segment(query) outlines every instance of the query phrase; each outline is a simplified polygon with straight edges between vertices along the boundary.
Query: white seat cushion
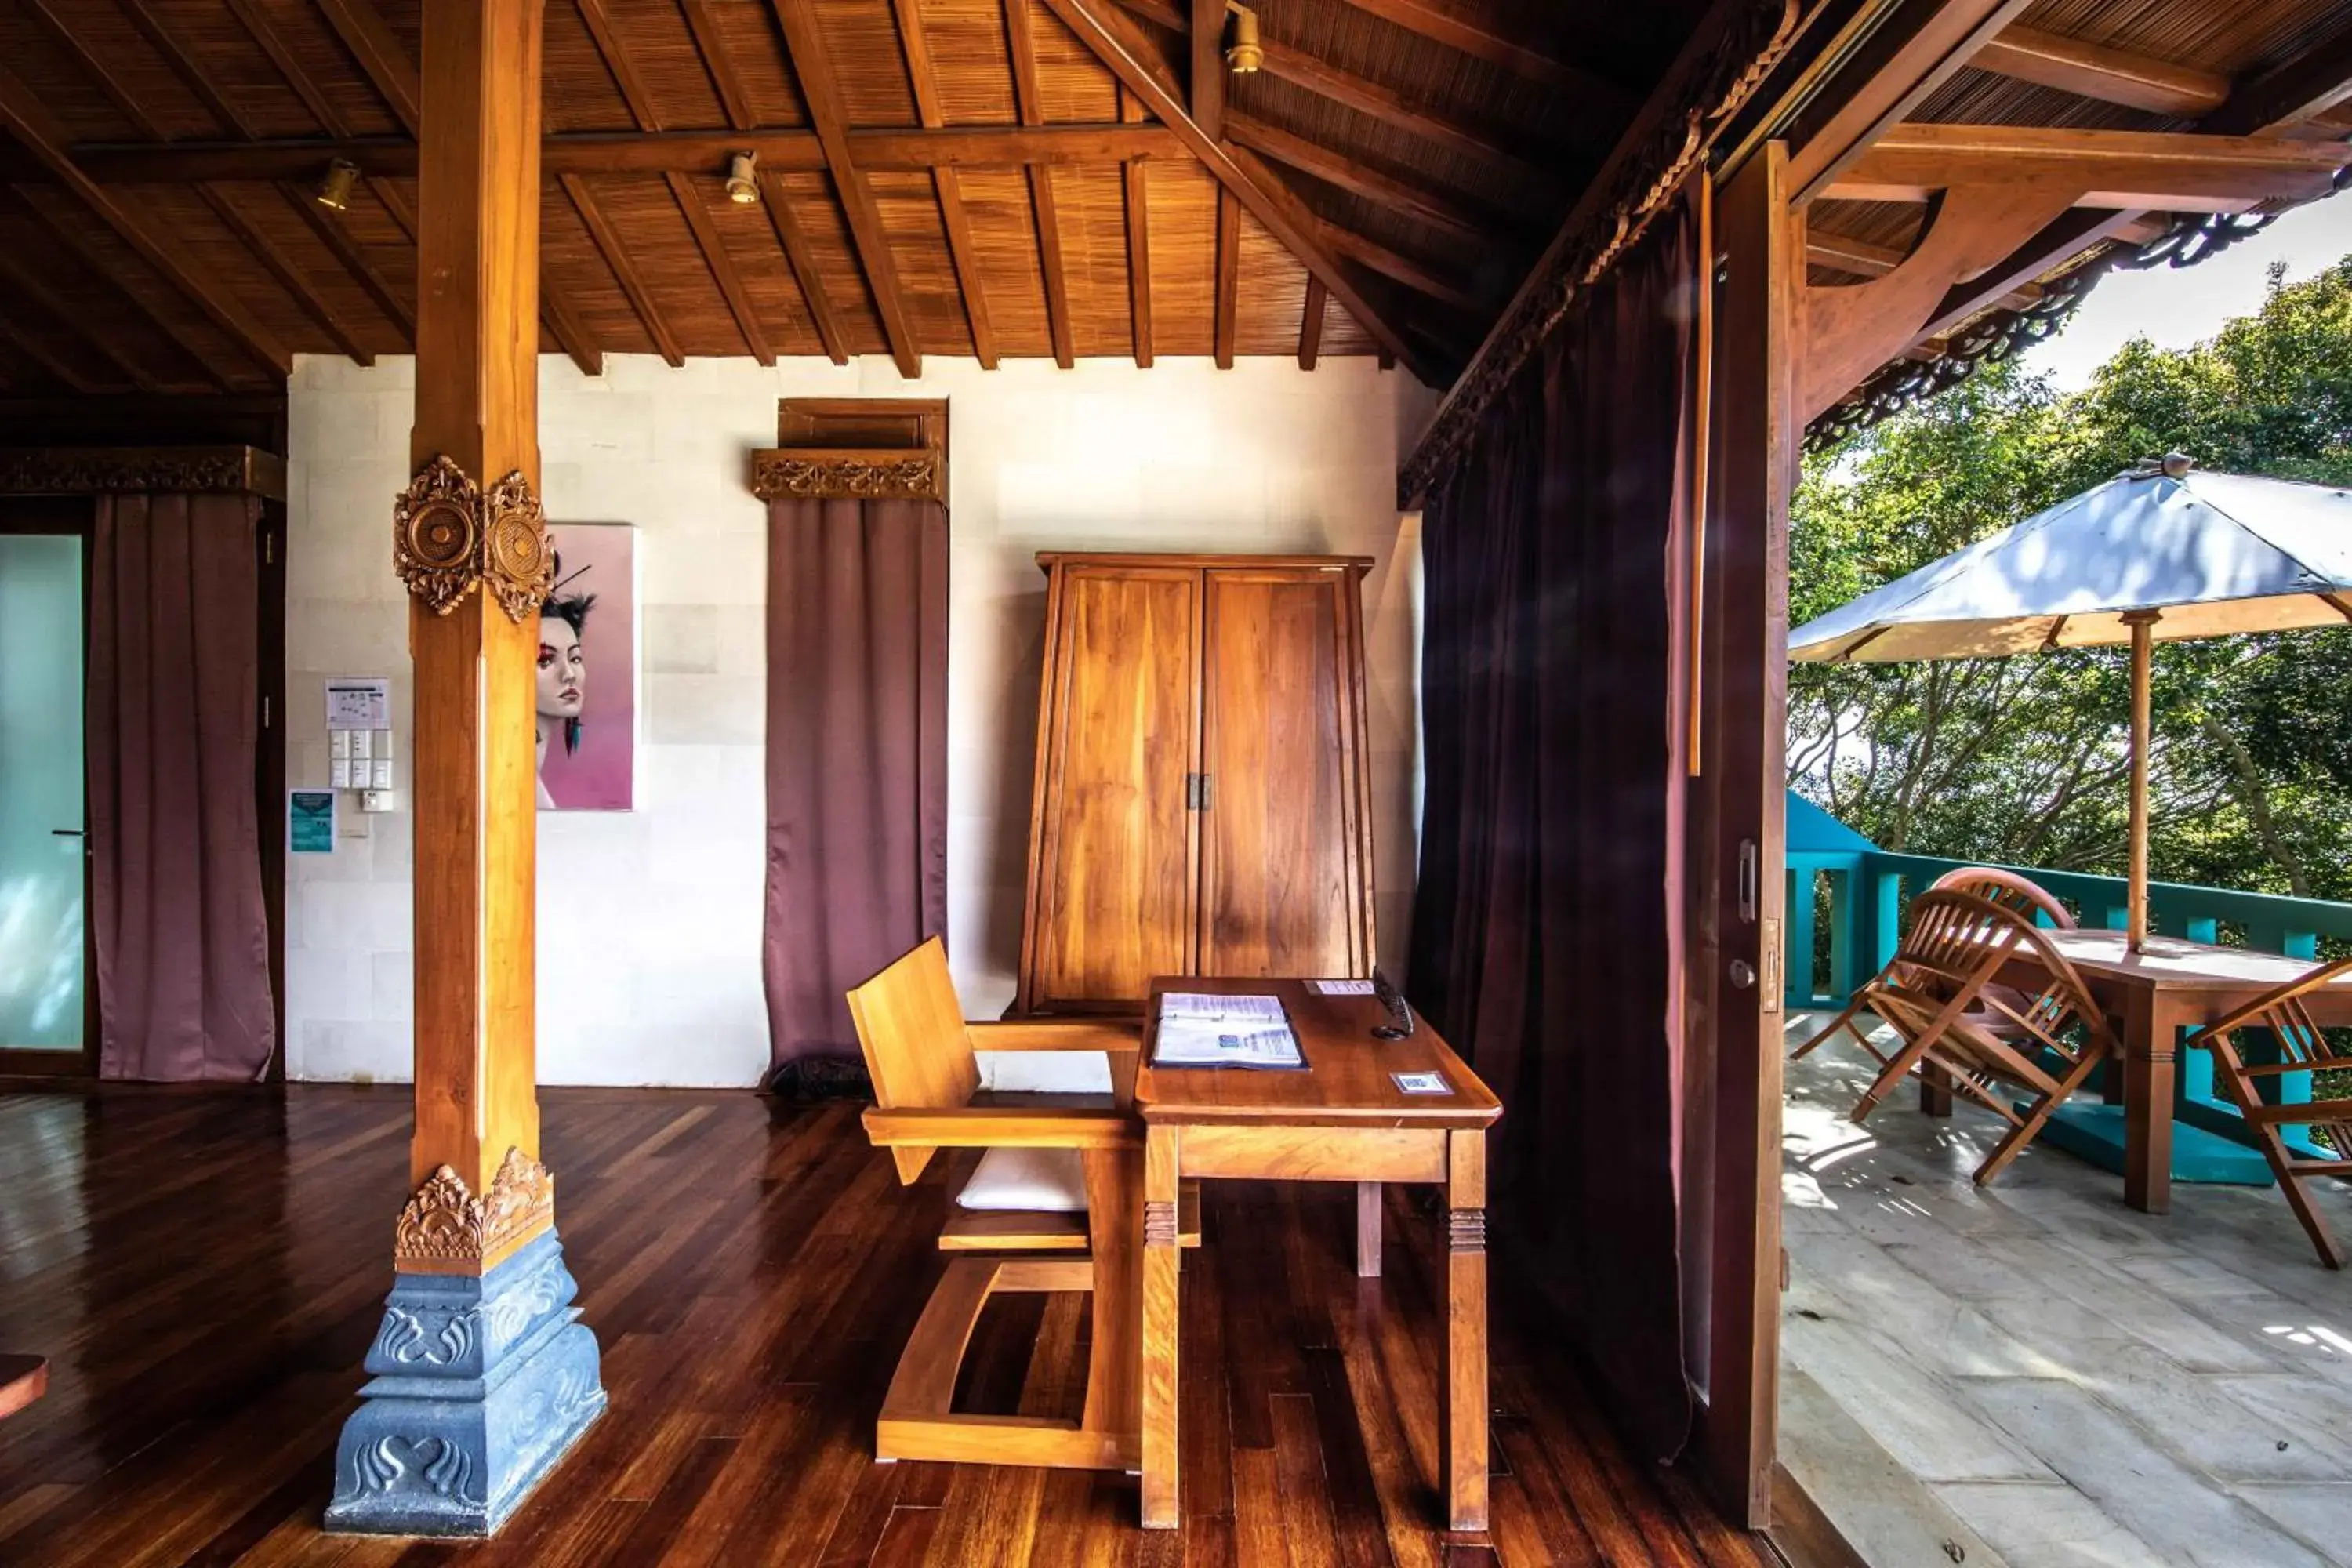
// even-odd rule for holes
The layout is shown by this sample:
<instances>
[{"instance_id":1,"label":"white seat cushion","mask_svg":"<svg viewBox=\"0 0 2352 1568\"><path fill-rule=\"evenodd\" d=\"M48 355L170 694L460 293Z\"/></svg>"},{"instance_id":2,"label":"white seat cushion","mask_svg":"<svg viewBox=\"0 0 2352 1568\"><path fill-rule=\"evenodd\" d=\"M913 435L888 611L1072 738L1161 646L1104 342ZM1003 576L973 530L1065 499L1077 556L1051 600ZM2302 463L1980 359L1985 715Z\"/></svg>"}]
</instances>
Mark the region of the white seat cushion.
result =
<instances>
[{"instance_id":1,"label":"white seat cushion","mask_svg":"<svg viewBox=\"0 0 2352 1568\"><path fill-rule=\"evenodd\" d=\"M1109 1094L1114 1089L1107 1053L1097 1050L1055 1050L993 1051L982 1049L975 1053L981 1088L992 1091Z\"/></svg>"},{"instance_id":2,"label":"white seat cushion","mask_svg":"<svg viewBox=\"0 0 2352 1568\"><path fill-rule=\"evenodd\" d=\"M956 1200L960 1206L967 1210L1084 1213L1087 1208L1080 1153L1074 1149L1008 1148L988 1149Z\"/></svg>"}]
</instances>

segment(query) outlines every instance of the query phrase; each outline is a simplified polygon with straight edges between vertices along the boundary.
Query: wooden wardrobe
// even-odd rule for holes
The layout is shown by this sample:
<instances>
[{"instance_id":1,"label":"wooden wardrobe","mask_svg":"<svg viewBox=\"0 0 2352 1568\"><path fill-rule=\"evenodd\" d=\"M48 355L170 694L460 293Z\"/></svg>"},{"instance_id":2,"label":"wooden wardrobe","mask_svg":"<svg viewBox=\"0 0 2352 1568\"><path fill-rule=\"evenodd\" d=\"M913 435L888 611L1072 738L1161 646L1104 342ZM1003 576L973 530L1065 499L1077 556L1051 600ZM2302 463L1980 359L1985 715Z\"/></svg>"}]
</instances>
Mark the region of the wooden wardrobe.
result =
<instances>
[{"instance_id":1,"label":"wooden wardrobe","mask_svg":"<svg viewBox=\"0 0 2352 1568\"><path fill-rule=\"evenodd\" d=\"M1372 879L1360 586L1370 558L1041 552L1050 586L1017 1014L1137 1012L1156 974L1365 977L1373 963Z\"/></svg>"}]
</instances>

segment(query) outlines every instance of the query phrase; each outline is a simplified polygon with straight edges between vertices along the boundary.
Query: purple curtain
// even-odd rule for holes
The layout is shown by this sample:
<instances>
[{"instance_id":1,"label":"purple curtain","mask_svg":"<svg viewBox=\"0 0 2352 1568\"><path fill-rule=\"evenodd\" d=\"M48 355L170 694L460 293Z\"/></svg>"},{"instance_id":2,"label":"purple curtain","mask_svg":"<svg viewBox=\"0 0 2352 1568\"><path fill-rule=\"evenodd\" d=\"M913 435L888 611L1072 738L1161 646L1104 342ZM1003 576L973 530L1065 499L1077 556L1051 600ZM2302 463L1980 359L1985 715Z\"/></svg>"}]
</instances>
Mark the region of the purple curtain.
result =
<instances>
[{"instance_id":1,"label":"purple curtain","mask_svg":"<svg viewBox=\"0 0 2352 1568\"><path fill-rule=\"evenodd\" d=\"M1517 1248L1580 1342L1621 1423L1654 1455L1673 1456L1687 1437L1692 1405L1684 1357L1677 1197L1682 1119L1680 922L1687 482L1696 363L1696 222L1679 204L1567 316L1503 395L1424 518L1425 616L1423 674L1427 787L1410 972L1413 998L1501 1096L1507 1110L1493 1141L1498 1245Z\"/></svg>"},{"instance_id":2,"label":"purple curtain","mask_svg":"<svg viewBox=\"0 0 2352 1568\"><path fill-rule=\"evenodd\" d=\"M257 500L237 495L121 495L101 496L96 512L90 601L88 743L100 1077L164 1081L258 1079L277 1047L256 798L258 664Z\"/></svg>"},{"instance_id":3,"label":"purple curtain","mask_svg":"<svg viewBox=\"0 0 2352 1568\"><path fill-rule=\"evenodd\" d=\"M816 1086L834 1077L855 1077L860 1056L844 994L946 925L946 828L947 518L937 501L785 499L771 502L769 532L768 822L764 974L771 1028L772 1086Z\"/></svg>"}]
</instances>

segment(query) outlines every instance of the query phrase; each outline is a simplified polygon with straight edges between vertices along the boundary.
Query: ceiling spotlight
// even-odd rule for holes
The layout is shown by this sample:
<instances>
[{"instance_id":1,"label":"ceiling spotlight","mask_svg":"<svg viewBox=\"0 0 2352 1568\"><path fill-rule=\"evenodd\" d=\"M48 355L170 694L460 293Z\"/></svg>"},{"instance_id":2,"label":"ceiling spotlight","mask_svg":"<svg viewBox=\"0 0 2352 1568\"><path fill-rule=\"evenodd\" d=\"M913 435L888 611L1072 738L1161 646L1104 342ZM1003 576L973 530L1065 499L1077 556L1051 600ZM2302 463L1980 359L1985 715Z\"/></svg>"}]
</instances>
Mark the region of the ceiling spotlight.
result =
<instances>
[{"instance_id":1,"label":"ceiling spotlight","mask_svg":"<svg viewBox=\"0 0 2352 1568\"><path fill-rule=\"evenodd\" d=\"M756 153L748 151L735 153L731 158L730 174L725 183L726 193L731 201L740 205L754 205L761 199L755 175Z\"/></svg>"},{"instance_id":2,"label":"ceiling spotlight","mask_svg":"<svg viewBox=\"0 0 2352 1568\"><path fill-rule=\"evenodd\" d=\"M330 210L340 213L347 211L360 171L356 164L345 159L337 158L331 162L314 199L320 205Z\"/></svg>"},{"instance_id":3,"label":"ceiling spotlight","mask_svg":"<svg viewBox=\"0 0 2352 1568\"><path fill-rule=\"evenodd\" d=\"M1231 27L1231 42L1224 54L1230 68L1235 75L1255 73L1261 68L1264 59L1257 14L1253 8L1228 1L1234 19Z\"/></svg>"}]
</instances>

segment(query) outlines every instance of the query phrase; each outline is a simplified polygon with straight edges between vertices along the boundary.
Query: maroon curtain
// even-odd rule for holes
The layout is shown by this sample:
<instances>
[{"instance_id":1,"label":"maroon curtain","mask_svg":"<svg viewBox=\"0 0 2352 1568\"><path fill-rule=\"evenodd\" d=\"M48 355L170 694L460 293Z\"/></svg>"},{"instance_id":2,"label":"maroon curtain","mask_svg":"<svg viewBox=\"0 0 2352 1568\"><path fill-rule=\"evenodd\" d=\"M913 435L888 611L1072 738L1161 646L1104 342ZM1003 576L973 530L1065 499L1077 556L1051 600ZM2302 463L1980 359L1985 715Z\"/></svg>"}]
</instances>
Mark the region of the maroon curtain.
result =
<instances>
[{"instance_id":1,"label":"maroon curtain","mask_svg":"<svg viewBox=\"0 0 2352 1568\"><path fill-rule=\"evenodd\" d=\"M769 532L768 824L764 967L772 1045L772 1085L814 1085L854 1072L860 1057L844 994L946 925L947 519L937 501L785 499L771 502Z\"/></svg>"},{"instance_id":2,"label":"maroon curtain","mask_svg":"<svg viewBox=\"0 0 2352 1568\"><path fill-rule=\"evenodd\" d=\"M1498 1231L1545 1283L1541 1296L1565 1313L1622 1423L1655 1455L1672 1456L1686 1439L1692 1405L1684 1357L1676 1188L1682 1105L1680 917L1685 520L1696 361L1696 223L1678 205L1580 301L1497 400L1451 479L1431 500L1424 521L1425 613L1423 673L1426 789L1410 974L1414 999L1504 1100L1492 1172Z\"/></svg>"},{"instance_id":3,"label":"maroon curtain","mask_svg":"<svg viewBox=\"0 0 2352 1568\"><path fill-rule=\"evenodd\" d=\"M100 1077L152 1080L253 1080L261 1076L276 1047L256 795L258 724L258 501L245 495L104 495L97 503L91 580L88 743Z\"/></svg>"}]
</instances>

